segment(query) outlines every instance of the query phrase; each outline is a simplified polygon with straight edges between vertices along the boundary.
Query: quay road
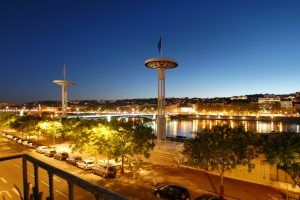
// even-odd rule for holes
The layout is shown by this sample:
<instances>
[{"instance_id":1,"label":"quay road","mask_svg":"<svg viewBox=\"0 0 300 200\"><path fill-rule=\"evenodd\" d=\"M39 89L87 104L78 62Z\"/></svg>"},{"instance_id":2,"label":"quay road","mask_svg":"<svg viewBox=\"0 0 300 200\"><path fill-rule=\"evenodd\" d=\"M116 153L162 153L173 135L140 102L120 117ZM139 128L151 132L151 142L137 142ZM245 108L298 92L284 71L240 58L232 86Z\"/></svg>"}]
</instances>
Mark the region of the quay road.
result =
<instances>
[{"instance_id":1,"label":"quay road","mask_svg":"<svg viewBox=\"0 0 300 200\"><path fill-rule=\"evenodd\" d=\"M108 188L108 189L126 196L131 199L141 199L141 193L147 199L153 199L154 197L151 189L148 189L138 185L128 187L128 183L118 180L118 178L112 179L106 179L93 174L89 171L85 171L74 166L67 164L66 162L57 160L53 158L49 158L30 149L1 137L0 138L0 157L3 157L18 154L26 153L49 164L61 169L74 175L89 181L100 186ZM12 160L0 162L0 199L4 196L6 200L13 199L20 199L17 189L12 185L15 184L23 193L22 174L22 162L20 158ZM68 186L65 180L60 178L55 175L53 180L54 186L54 200L68 200ZM42 169L39 169L39 188L42 193L43 191L43 200L48 196L48 175L46 171ZM74 185L74 198L80 200L90 200L94 199L92 194ZM28 180L34 187L34 180L33 165L28 161Z\"/></svg>"},{"instance_id":2,"label":"quay road","mask_svg":"<svg viewBox=\"0 0 300 200\"><path fill-rule=\"evenodd\" d=\"M0 199L3 195L6 200L11 199L20 199L20 197L17 189L18 187L23 194L22 169L22 159L16 159L0 162ZM20 145L14 143L10 141L6 141L2 137L0 140L0 157L2 157L16 154L27 153L36 157L44 161L44 160L40 158L40 155L33 155L38 154ZM53 179L54 183L54 198L60 200L64 200L68 199L68 187L66 181L55 175ZM40 168L39 169L39 190L44 193L42 196L44 200L49 195L48 188L48 175L46 171ZM74 194L77 199L93 199L93 195L75 186ZM34 178L33 165L29 162L27 162L28 169L28 173L27 177L31 188L34 184ZM81 170L76 168L77 167L69 166L73 174L80 177ZM56 163L62 166L67 163L61 162L63 163ZM51 161L55 159L48 158ZM46 161L48 159L45 157ZM70 170L65 170L69 172ZM87 171L83 173L88 173ZM16 184L17 188L14 186Z\"/></svg>"}]
</instances>

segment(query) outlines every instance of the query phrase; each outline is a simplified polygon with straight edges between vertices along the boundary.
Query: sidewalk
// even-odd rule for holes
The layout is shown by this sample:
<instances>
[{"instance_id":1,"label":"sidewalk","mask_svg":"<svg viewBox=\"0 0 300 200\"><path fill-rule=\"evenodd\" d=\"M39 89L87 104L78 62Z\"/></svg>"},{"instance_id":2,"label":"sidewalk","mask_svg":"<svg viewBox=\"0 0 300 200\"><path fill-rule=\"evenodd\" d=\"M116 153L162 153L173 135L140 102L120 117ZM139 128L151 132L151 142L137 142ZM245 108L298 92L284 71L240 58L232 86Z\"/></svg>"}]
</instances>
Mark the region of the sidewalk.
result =
<instances>
[{"instance_id":1,"label":"sidewalk","mask_svg":"<svg viewBox=\"0 0 300 200\"><path fill-rule=\"evenodd\" d=\"M204 193L212 193L219 194L219 177L215 175L209 174L199 170L190 169L176 166L158 165L153 164L149 163L144 163L141 169L137 174L135 180L135 184L141 184L149 187L153 186L154 182L158 184L171 183L176 183L184 186L188 188L193 198L198 196ZM282 193L273 189L269 187L260 185L237 180L228 178L225 178L224 181L225 187L225 191L226 199L260 200L273 199L283 199Z\"/></svg>"}]
</instances>

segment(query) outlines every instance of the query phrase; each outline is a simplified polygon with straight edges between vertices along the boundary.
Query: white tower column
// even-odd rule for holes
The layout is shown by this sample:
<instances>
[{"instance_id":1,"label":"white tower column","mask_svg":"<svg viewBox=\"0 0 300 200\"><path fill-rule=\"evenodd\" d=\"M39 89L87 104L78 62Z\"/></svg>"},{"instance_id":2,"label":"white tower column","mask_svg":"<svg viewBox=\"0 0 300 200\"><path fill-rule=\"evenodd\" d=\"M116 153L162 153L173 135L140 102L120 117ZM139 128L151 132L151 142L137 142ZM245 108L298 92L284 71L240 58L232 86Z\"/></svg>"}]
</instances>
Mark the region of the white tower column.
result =
<instances>
[{"instance_id":1,"label":"white tower column","mask_svg":"<svg viewBox=\"0 0 300 200\"><path fill-rule=\"evenodd\" d=\"M62 86L62 116L67 116L67 87L64 83Z\"/></svg>"},{"instance_id":2,"label":"white tower column","mask_svg":"<svg viewBox=\"0 0 300 200\"><path fill-rule=\"evenodd\" d=\"M68 86L75 85L75 83L73 82L71 82L63 80L55 80L54 83L61 86L62 88L62 112L61 116L66 117L67 115L67 90Z\"/></svg>"},{"instance_id":3,"label":"white tower column","mask_svg":"<svg viewBox=\"0 0 300 200\"><path fill-rule=\"evenodd\" d=\"M159 68L158 71L158 115L164 115L165 113L165 69L161 68Z\"/></svg>"}]
</instances>

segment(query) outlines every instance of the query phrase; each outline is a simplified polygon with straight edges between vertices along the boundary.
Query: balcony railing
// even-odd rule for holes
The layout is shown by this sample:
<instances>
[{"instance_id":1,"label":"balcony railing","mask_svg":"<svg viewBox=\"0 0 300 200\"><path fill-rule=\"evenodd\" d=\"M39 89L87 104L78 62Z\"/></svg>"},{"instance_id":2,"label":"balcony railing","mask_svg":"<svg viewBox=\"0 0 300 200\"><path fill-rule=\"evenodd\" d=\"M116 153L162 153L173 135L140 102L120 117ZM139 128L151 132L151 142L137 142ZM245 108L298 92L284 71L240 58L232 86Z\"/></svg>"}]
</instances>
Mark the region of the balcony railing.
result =
<instances>
[{"instance_id":1,"label":"balcony railing","mask_svg":"<svg viewBox=\"0 0 300 200\"><path fill-rule=\"evenodd\" d=\"M128 199L120 195L105 188L96 185L82 179L69 173L50 165L35 158L29 155L25 154L20 154L12 156L5 157L1 157L0 162L3 161L22 158L22 168L23 190L23 199L26 200L32 199L36 200L40 200L42 195L39 189L39 181L38 168L41 168L47 171L49 180L49 195L46 200L54 200L53 177L54 175L58 176L66 181L68 185L68 196L69 200L74 200L74 185L78 186L84 190L89 192L93 194L96 200L123 200ZM32 189L32 194L30 194L29 187L30 189L27 174L27 162L31 162L33 164L34 174L34 186Z\"/></svg>"}]
</instances>

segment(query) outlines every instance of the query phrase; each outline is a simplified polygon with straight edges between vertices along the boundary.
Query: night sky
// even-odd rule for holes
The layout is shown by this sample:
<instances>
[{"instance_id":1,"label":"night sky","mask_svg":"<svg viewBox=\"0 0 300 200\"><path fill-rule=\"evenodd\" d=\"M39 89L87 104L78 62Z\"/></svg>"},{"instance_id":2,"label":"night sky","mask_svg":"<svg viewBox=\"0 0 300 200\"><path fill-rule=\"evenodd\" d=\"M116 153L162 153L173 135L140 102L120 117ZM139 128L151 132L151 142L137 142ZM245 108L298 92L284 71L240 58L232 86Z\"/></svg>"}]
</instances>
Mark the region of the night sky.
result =
<instances>
[{"instance_id":1,"label":"night sky","mask_svg":"<svg viewBox=\"0 0 300 200\"><path fill-rule=\"evenodd\" d=\"M192 1L142 0L72 1L50 0L25 1L1 0L0 5L0 102L24 102L40 100L59 100L61 93L60 87L53 84L53 80L63 78L62 71L64 63L67 67L67 79L79 84L69 89L69 99L112 99L157 97L157 71L144 67L144 60L150 57L159 56L157 45L161 32L163 36L163 56L177 59L179 67L166 72L166 97L210 97L262 93L287 93L300 91L300 1L276 0L265 1L261 0L198 0Z\"/></svg>"}]
</instances>

